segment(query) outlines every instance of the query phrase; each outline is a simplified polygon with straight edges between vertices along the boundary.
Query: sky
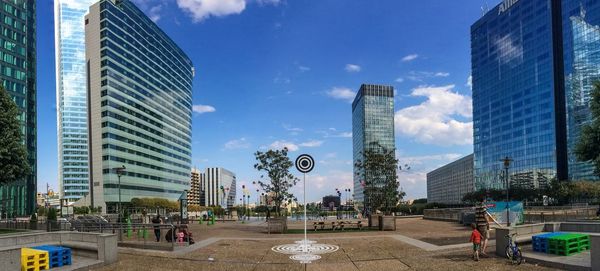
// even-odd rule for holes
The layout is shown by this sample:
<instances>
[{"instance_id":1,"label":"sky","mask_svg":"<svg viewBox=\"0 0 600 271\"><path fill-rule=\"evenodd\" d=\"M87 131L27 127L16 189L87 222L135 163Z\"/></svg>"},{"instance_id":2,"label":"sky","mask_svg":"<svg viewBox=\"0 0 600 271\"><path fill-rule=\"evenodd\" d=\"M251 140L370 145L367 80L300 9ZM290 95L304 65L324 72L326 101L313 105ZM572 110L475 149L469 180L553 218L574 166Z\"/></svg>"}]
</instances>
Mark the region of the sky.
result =
<instances>
[{"instance_id":1,"label":"sky","mask_svg":"<svg viewBox=\"0 0 600 271\"><path fill-rule=\"evenodd\" d=\"M426 1L364 0L132 0L143 11L188 54L196 69L193 85L193 108L192 165L202 170L207 167L223 167L236 173L239 188L244 184L252 188L254 201L256 194L251 182L259 179L261 174L254 169L256 151L288 147L292 161L303 152L312 155L317 162L313 171L307 175L307 201L317 201L338 189L352 188L352 117L351 102L362 83L392 85L395 89L395 127L397 155L401 165L408 164L410 169L399 173L400 184L408 199L426 198L426 173L432 170L473 152L471 87L470 82L470 27L482 14L482 4L496 5L499 1L469 0L458 1L430 0ZM47 183L54 189L58 188L55 67L53 2L37 1L38 21L38 189L45 192ZM300 182L292 191L301 196L302 187ZM293 169L292 173L301 178L300 173Z\"/></svg>"}]
</instances>

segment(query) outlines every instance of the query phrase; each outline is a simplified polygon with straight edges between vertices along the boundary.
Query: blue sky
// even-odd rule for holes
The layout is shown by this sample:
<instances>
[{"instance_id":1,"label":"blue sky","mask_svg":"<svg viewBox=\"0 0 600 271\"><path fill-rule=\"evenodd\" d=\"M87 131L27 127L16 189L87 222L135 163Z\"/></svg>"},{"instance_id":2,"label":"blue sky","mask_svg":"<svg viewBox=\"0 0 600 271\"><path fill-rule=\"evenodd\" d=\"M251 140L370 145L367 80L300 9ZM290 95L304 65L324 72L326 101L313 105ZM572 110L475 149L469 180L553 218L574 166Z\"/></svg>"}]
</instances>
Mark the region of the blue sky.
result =
<instances>
[{"instance_id":1,"label":"blue sky","mask_svg":"<svg viewBox=\"0 0 600 271\"><path fill-rule=\"evenodd\" d=\"M250 183L261 175L253 169L255 151L285 146L291 149L292 160L301 153L310 153L318 162L314 170L307 178L308 200L316 201L326 194L333 194L336 188L352 188L351 100L361 83L391 84L397 90L395 116L397 153L401 163L411 165L410 171L400 174L401 185L410 198L426 197L426 172L472 152L471 92L468 80L470 73L470 25L481 16L482 0L447 1L341 0L134 0L191 58L196 69L194 82L193 151L193 165L201 168L219 166L236 172L239 185ZM38 1L38 189L45 191L46 182L57 189L56 100L52 1ZM491 5L500 1L487 1Z\"/></svg>"}]
</instances>

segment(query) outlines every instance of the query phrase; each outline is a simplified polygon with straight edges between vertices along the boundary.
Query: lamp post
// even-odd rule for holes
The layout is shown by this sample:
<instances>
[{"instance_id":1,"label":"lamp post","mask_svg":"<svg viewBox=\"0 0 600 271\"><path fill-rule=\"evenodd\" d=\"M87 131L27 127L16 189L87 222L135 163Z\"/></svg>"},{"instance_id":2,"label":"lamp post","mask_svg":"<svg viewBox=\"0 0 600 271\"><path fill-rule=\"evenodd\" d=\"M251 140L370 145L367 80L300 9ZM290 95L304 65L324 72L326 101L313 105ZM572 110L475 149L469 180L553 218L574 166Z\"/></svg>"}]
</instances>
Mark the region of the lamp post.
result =
<instances>
[{"instance_id":1,"label":"lamp post","mask_svg":"<svg viewBox=\"0 0 600 271\"><path fill-rule=\"evenodd\" d=\"M507 227L511 226L510 225L509 206L509 178L508 171L510 164L513 160L507 156L503 159L499 161L503 162L503 163L505 171L506 191L506 207L507 223Z\"/></svg>"},{"instance_id":2,"label":"lamp post","mask_svg":"<svg viewBox=\"0 0 600 271\"><path fill-rule=\"evenodd\" d=\"M122 223L121 219L122 214L121 197L121 177L125 172L126 168L123 164L122 167L116 168L114 168L116 171L118 178L118 217L119 223Z\"/></svg>"}]
</instances>

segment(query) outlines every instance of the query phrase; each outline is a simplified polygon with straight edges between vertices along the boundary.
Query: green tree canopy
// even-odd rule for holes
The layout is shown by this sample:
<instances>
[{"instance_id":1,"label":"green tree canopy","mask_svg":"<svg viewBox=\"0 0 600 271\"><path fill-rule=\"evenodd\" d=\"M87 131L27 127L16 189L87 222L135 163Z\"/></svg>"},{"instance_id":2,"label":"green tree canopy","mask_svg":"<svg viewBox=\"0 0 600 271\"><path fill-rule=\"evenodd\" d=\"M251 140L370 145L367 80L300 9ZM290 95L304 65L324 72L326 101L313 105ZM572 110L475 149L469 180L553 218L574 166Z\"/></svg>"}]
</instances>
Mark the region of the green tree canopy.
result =
<instances>
[{"instance_id":1,"label":"green tree canopy","mask_svg":"<svg viewBox=\"0 0 600 271\"><path fill-rule=\"evenodd\" d=\"M595 167L595 171L597 175L600 175L600 81L595 81L591 95L590 108L592 117L592 121L582 127L580 138L575 148L575 152L576 156L579 161L588 162L592 163Z\"/></svg>"},{"instance_id":2,"label":"green tree canopy","mask_svg":"<svg viewBox=\"0 0 600 271\"><path fill-rule=\"evenodd\" d=\"M25 179L30 172L30 167L27 158L27 151L23 141L23 137L20 123L18 119L19 111L16 105L6 90L0 86L0 184L6 184Z\"/></svg>"},{"instance_id":3,"label":"green tree canopy","mask_svg":"<svg viewBox=\"0 0 600 271\"><path fill-rule=\"evenodd\" d=\"M399 184L396 170L398 167L398 161L395 157L395 150L386 148L377 143L372 143L369 147L362 155L363 159L358 160L355 164L358 170L357 174L364 183L365 205L368 213L383 207L385 211L389 213L391 207L396 206L399 201L405 196L405 193L399 191Z\"/></svg>"},{"instance_id":4,"label":"green tree canopy","mask_svg":"<svg viewBox=\"0 0 600 271\"><path fill-rule=\"evenodd\" d=\"M285 201L292 199L296 200L291 192L290 194L289 189L295 185L298 180L289 170L293 166L293 162L288 158L288 149L285 148L281 150L269 150L266 152L256 151L255 156L257 162L253 167L259 171L262 171L266 173L266 179L263 174L258 182L258 183L267 194L271 193L274 194L272 198L275 203L275 206L277 215L281 214L280 210L281 204Z\"/></svg>"}]
</instances>

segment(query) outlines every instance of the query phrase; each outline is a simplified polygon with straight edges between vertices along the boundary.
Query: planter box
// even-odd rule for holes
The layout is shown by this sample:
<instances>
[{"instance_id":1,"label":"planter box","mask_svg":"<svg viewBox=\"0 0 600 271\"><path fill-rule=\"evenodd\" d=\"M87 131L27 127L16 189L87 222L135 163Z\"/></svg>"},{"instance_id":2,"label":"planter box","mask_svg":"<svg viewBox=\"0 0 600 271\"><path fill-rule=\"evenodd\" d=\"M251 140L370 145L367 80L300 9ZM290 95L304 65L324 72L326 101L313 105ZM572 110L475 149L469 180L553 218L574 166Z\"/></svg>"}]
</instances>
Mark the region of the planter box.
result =
<instances>
[{"instance_id":1,"label":"planter box","mask_svg":"<svg viewBox=\"0 0 600 271\"><path fill-rule=\"evenodd\" d=\"M379 221L379 230L384 231L395 231L396 229L396 217L394 216L380 216L378 217Z\"/></svg>"},{"instance_id":2,"label":"planter box","mask_svg":"<svg viewBox=\"0 0 600 271\"><path fill-rule=\"evenodd\" d=\"M369 228L379 228L380 222L379 217L381 217L381 215L377 214L371 214L370 216L369 214L368 224Z\"/></svg>"},{"instance_id":3,"label":"planter box","mask_svg":"<svg viewBox=\"0 0 600 271\"><path fill-rule=\"evenodd\" d=\"M268 233L285 233L286 230L287 232L287 217L276 217L272 218L269 218L267 228Z\"/></svg>"}]
</instances>

